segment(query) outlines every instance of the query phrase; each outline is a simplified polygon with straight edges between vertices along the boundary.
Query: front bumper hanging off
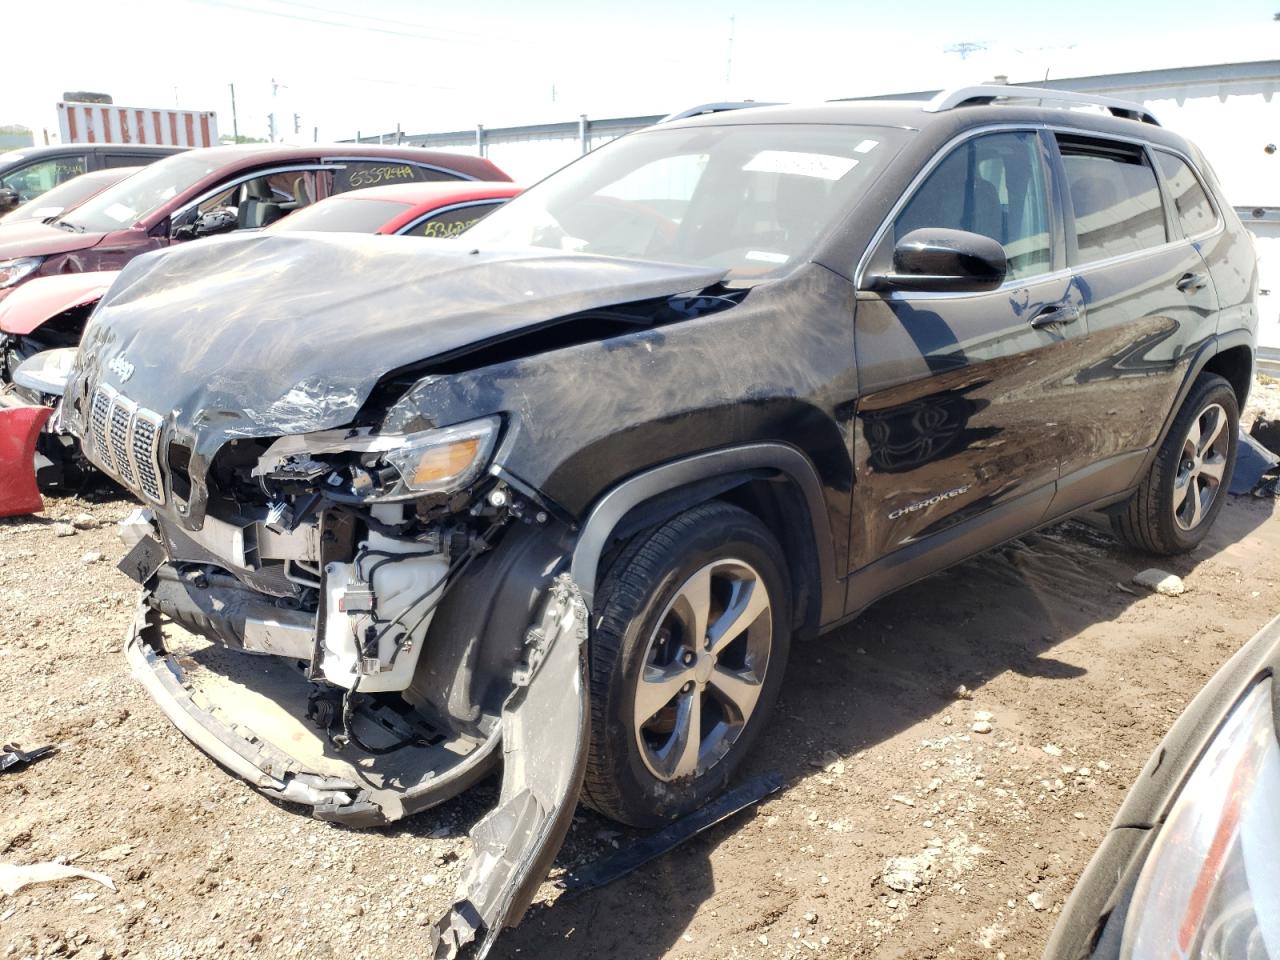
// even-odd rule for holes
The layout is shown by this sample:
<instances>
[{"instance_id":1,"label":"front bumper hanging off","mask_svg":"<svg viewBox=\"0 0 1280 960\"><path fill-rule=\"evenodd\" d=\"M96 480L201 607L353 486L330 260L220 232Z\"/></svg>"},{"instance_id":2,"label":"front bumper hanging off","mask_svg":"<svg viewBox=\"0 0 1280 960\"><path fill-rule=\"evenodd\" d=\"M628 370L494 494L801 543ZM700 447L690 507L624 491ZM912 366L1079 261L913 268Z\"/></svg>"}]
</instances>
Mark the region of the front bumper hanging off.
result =
<instances>
[{"instance_id":1,"label":"front bumper hanging off","mask_svg":"<svg viewBox=\"0 0 1280 960\"><path fill-rule=\"evenodd\" d=\"M9 402L0 394L0 517L21 516L43 510L43 502L37 484L35 469L36 446L40 435L53 411L50 407Z\"/></svg>"},{"instance_id":2,"label":"front bumper hanging off","mask_svg":"<svg viewBox=\"0 0 1280 960\"><path fill-rule=\"evenodd\" d=\"M125 642L131 671L179 730L210 757L266 795L310 806L316 817L358 827L381 825L430 807L470 786L492 769L500 744L503 770L499 804L471 830L473 855L450 910L432 930L434 958L451 960L470 948L476 957L485 957L501 930L519 921L546 875L570 825L584 773L589 733L586 662L587 610L577 585L564 573L547 590L538 615L524 637L524 660L513 676L514 688L504 704L500 724L480 746L424 790L398 794L312 767L264 737L225 717L187 684L180 658L166 650L159 617L144 595Z\"/></svg>"}]
</instances>

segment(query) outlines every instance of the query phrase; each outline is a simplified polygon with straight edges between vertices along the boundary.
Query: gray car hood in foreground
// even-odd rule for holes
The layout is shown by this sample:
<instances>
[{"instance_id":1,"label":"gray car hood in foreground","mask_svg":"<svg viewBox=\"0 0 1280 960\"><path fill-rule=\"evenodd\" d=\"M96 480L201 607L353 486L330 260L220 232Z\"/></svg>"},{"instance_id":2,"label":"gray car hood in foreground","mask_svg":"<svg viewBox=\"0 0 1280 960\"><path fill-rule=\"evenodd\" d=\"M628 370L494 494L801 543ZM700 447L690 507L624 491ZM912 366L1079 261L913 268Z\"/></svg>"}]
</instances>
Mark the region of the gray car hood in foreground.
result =
<instances>
[{"instance_id":1,"label":"gray car hood in foreground","mask_svg":"<svg viewBox=\"0 0 1280 960\"><path fill-rule=\"evenodd\" d=\"M292 434L342 426L352 420L380 378L402 366L510 335L584 310L700 290L720 280L724 271L545 250L477 251L460 242L384 236L265 233L195 242L133 260L105 296L85 334L71 386L92 387L103 380L195 438L197 457L207 459L228 439Z\"/></svg>"}]
</instances>

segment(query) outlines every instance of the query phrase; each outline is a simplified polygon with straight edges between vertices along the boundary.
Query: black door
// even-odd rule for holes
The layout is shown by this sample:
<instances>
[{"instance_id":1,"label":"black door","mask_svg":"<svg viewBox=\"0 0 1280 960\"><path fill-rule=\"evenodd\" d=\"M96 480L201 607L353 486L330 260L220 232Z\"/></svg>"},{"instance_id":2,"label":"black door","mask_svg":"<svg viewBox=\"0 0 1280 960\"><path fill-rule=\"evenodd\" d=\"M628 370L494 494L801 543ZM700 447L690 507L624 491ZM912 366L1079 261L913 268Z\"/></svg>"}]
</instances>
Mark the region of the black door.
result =
<instances>
[{"instance_id":1,"label":"black door","mask_svg":"<svg viewBox=\"0 0 1280 960\"><path fill-rule=\"evenodd\" d=\"M1063 406L1063 474L1053 512L1062 512L1124 490L1137 480L1148 450L1158 439L1197 347L1216 333L1218 304L1211 277L1193 239L1211 231L1217 218L1198 183L1182 161L1168 154L1154 154L1142 145L1091 137L1056 134L1066 199L1068 256L1084 309L1083 361ZM1171 177L1162 185L1154 160L1167 155ZM1180 219L1176 205L1165 200L1176 192L1187 214Z\"/></svg>"},{"instance_id":2,"label":"black door","mask_svg":"<svg viewBox=\"0 0 1280 960\"><path fill-rule=\"evenodd\" d=\"M897 214L870 261L870 269L888 262L895 239L922 227L945 227L983 234L1004 244L1009 263L1009 279L997 290L980 293L860 292L855 316L855 340L860 387L854 455L856 472L850 568L867 567L866 575L851 581L850 609L857 609L880 593L1032 526L1048 506L1059 474L1058 416L1061 390L1077 365L1078 313L1067 275L1045 141L1035 130L982 134L955 147L933 170Z\"/></svg>"}]
</instances>

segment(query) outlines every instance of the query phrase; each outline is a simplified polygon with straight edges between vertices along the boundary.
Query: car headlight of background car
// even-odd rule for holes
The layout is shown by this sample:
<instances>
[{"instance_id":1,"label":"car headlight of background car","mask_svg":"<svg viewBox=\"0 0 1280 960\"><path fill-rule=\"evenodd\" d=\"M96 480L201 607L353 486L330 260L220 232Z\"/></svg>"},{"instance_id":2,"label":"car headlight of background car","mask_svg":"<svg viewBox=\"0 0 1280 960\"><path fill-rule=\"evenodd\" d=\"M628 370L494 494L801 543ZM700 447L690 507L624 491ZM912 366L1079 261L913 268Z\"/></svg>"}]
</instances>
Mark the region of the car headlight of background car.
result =
<instances>
[{"instance_id":1,"label":"car headlight of background car","mask_svg":"<svg viewBox=\"0 0 1280 960\"><path fill-rule=\"evenodd\" d=\"M31 274L40 266L44 259L43 257L24 257L0 261L0 289L12 286Z\"/></svg>"},{"instance_id":2,"label":"car headlight of background car","mask_svg":"<svg viewBox=\"0 0 1280 960\"><path fill-rule=\"evenodd\" d=\"M1176 958L1233 958L1265 960L1280 958L1280 752L1272 703L1272 678L1258 682L1234 709L1199 761L1176 800L1147 857L1129 905L1121 943L1121 958L1172 960Z\"/></svg>"}]
</instances>

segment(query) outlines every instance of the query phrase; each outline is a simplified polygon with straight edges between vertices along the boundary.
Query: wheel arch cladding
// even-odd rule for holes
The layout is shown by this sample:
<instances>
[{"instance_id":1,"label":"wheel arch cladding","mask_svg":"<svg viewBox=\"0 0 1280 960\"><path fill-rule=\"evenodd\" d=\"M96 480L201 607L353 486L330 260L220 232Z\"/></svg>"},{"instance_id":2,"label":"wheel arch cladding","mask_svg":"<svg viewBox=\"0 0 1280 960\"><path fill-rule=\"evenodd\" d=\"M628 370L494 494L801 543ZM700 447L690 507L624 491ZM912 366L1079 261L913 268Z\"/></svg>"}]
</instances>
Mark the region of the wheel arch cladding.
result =
<instances>
[{"instance_id":1,"label":"wheel arch cladding","mask_svg":"<svg viewBox=\"0 0 1280 960\"><path fill-rule=\"evenodd\" d=\"M836 572L834 551L821 488L815 469L799 450L781 443L758 443L714 451L656 467L619 484L598 500L583 525L573 557L573 574L590 606L607 558L619 543L688 509L716 498L732 503L757 516L778 539L783 548L792 588L792 623L801 630L810 630L839 617L843 601Z\"/></svg>"}]
</instances>

